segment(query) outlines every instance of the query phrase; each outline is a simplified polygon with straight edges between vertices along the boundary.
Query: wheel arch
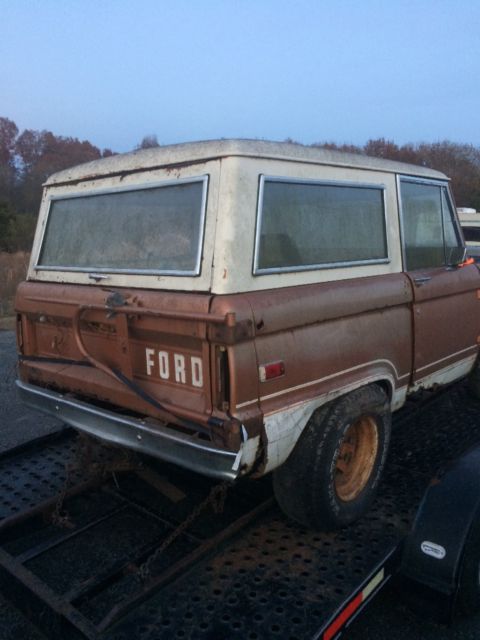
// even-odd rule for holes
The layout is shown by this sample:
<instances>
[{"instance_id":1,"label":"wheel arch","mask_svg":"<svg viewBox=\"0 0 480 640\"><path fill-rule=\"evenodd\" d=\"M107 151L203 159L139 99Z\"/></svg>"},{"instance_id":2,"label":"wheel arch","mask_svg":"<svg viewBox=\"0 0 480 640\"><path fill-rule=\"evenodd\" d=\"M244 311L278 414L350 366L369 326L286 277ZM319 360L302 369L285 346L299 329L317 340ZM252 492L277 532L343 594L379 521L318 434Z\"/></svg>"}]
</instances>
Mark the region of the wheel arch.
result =
<instances>
[{"instance_id":1,"label":"wheel arch","mask_svg":"<svg viewBox=\"0 0 480 640\"><path fill-rule=\"evenodd\" d=\"M295 447L300 437L316 412L328 410L329 405L333 406L336 401L359 389L373 385L378 386L386 395L391 405L394 397L394 378L388 374L370 376L356 380L342 387L334 389L327 393L312 399L307 400L294 406L264 416L264 424L266 437L264 462L260 469L260 475L270 472L285 462Z\"/></svg>"},{"instance_id":2,"label":"wheel arch","mask_svg":"<svg viewBox=\"0 0 480 640\"><path fill-rule=\"evenodd\" d=\"M385 393L390 403L392 402L394 393L393 380L386 378L380 378L372 383L380 387Z\"/></svg>"}]
</instances>

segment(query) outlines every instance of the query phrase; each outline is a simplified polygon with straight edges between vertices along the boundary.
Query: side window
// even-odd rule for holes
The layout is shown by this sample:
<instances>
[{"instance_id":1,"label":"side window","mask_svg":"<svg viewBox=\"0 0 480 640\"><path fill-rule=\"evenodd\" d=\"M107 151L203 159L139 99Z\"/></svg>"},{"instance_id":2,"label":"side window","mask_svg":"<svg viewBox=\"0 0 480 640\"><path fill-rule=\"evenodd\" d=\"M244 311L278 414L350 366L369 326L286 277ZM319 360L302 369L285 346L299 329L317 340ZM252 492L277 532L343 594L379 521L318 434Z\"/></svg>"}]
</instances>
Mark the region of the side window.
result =
<instances>
[{"instance_id":1,"label":"side window","mask_svg":"<svg viewBox=\"0 0 480 640\"><path fill-rule=\"evenodd\" d=\"M456 264L461 261L464 253L463 248L463 244L456 225L452 207L448 196L446 187L442 187L442 206L444 225L446 260L446 264Z\"/></svg>"},{"instance_id":2,"label":"side window","mask_svg":"<svg viewBox=\"0 0 480 640\"><path fill-rule=\"evenodd\" d=\"M277 271L294 271L354 264L388 261L383 188L374 186L340 185L315 182L291 181L275 178L268 178L261 176L254 265L254 274L270 273Z\"/></svg>"},{"instance_id":3,"label":"side window","mask_svg":"<svg viewBox=\"0 0 480 640\"><path fill-rule=\"evenodd\" d=\"M405 267L407 271L425 268L435 268L457 263L461 260L463 253L463 246L456 226L452 208L447 193L446 186L416 182L401 179L401 196L405 257L406 263Z\"/></svg>"}]
</instances>

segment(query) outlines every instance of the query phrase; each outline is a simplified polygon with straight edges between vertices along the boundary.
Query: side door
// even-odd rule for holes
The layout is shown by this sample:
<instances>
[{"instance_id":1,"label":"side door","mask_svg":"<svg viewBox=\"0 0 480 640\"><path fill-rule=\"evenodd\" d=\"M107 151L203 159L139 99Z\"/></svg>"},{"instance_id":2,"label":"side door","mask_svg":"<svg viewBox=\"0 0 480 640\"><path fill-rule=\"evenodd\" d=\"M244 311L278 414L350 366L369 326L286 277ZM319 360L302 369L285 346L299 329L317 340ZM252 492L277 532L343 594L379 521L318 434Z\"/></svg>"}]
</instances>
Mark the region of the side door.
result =
<instances>
[{"instance_id":1,"label":"side door","mask_svg":"<svg viewBox=\"0 0 480 640\"><path fill-rule=\"evenodd\" d=\"M399 177L398 182L402 225L404 269L411 282L413 291L414 365L412 379L413 388L426 387L449 382L469 372L477 354L480 329L480 275L476 265L463 263L464 246L447 183L438 181Z\"/></svg>"}]
</instances>

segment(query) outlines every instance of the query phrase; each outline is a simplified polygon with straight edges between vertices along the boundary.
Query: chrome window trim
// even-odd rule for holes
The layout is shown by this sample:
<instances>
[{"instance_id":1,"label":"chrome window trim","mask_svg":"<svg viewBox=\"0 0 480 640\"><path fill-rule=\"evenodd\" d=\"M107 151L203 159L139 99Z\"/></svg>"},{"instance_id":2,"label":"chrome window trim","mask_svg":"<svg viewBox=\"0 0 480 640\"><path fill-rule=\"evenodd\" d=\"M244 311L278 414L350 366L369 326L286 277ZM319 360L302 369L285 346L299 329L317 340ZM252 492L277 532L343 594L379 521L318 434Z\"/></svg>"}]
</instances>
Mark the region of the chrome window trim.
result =
<instances>
[{"instance_id":1,"label":"chrome window trim","mask_svg":"<svg viewBox=\"0 0 480 640\"><path fill-rule=\"evenodd\" d=\"M397 196L399 219L401 241L402 267L402 272L408 272L406 259L405 246L405 237L404 214L401 190L401 183L406 182L424 184L444 188L451 208L450 212L453 216L453 223L462 247L466 248L465 241L456 211L455 205L450 186L451 184L448 178L442 180L417 177L403 174L397 174L396 178L397 188ZM446 260L446 252L444 227L443 204L441 200L442 222L443 244L444 248L445 264L438 267L427 267L430 269L447 267Z\"/></svg>"},{"instance_id":2,"label":"chrome window trim","mask_svg":"<svg viewBox=\"0 0 480 640\"><path fill-rule=\"evenodd\" d=\"M400 239L401 250L402 264L402 272L407 272L406 254L405 247L405 237L404 216L402 199L401 190L401 182L404 177L398 174L396 176L396 190L398 214L399 221Z\"/></svg>"},{"instance_id":3,"label":"chrome window trim","mask_svg":"<svg viewBox=\"0 0 480 640\"><path fill-rule=\"evenodd\" d=\"M206 213L208 193L209 174L201 176L162 181L148 182L132 185L87 190L83 192L66 193L61 195L52 194L48 198L48 208L45 218L34 266L35 271L56 271L76 273L98 273L144 275L165 275L169 276L194 277L200 276L204 242ZM195 267L192 271L139 269L118 269L106 267L69 267L57 265L40 265L39 261L48 224L52 202L62 200L110 194L109 193L129 192L195 183L203 182L200 216L200 230Z\"/></svg>"},{"instance_id":4,"label":"chrome window trim","mask_svg":"<svg viewBox=\"0 0 480 640\"><path fill-rule=\"evenodd\" d=\"M260 174L258 193L253 263L252 272L253 276L281 273L313 271L320 269L331 269L369 265L387 264L391 262L390 249L387 228L387 216L386 185L382 183L373 183L350 181L327 180L295 178ZM281 182L291 184L299 184L355 188L375 189L382 192L383 217L386 257L378 259L320 263L285 267L266 268L262 269L258 267L258 263L260 244L260 233L263 215L263 199L265 182Z\"/></svg>"},{"instance_id":5,"label":"chrome window trim","mask_svg":"<svg viewBox=\"0 0 480 640\"><path fill-rule=\"evenodd\" d=\"M465 249L465 241L461 227L453 198L453 196L450 191L450 186L448 182L447 184L442 186L442 190L444 191L447 203L450 209L448 213L456 232L457 240L460 244L458 245ZM447 250L445 228L445 219L443 198L441 198L442 220L442 225L444 241L444 246L446 266L453 266L447 262Z\"/></svg>"}]
</instances>

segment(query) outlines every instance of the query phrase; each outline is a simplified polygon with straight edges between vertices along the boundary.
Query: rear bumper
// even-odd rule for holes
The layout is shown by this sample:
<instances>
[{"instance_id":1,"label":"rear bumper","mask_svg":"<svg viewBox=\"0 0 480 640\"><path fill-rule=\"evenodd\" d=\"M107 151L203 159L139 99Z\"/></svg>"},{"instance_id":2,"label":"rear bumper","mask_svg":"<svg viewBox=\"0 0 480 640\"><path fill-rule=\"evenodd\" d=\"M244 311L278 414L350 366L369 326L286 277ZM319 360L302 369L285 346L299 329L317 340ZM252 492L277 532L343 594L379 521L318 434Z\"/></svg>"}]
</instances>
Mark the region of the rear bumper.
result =
<instances>
[{"instance_id":1,"label":"rear bumper","mask_svg":"<svg viewBox=\"0 0 480 640\"><path fill-rule=\"evenodd\" d=\"M153 426L142 420L119 415L115 413L37 386L16 380L19 396L26 405L53 415L79 430L108 442L141 452L175 464L210 477L233 480L239 475L239 465L241 450L237 453L218 448L193 436L186 435L163 425Z\"/></svg>"}]
</instances>

